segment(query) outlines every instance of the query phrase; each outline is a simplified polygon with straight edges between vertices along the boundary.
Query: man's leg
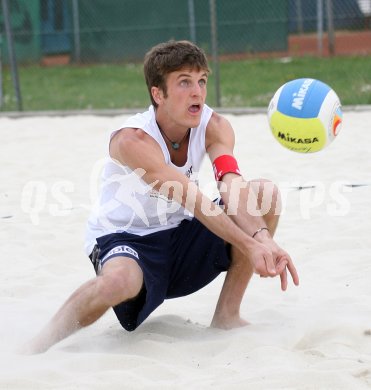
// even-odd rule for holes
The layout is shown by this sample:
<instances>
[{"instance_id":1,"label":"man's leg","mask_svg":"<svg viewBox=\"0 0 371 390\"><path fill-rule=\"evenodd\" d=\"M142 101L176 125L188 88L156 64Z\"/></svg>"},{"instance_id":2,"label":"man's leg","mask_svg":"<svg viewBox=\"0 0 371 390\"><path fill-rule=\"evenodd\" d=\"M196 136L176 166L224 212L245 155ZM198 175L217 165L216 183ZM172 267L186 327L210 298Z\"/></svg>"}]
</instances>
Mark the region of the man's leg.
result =
<instances>
[{"instance_id":1,"label":"man's leg","mask_svg":"<svg viewBox=\"0 0 371 390\"><path fill-rule=\"evenodd\" d=\"M90 325L101 317L109 308L138 295L141 289L143 282L143 273L136 261L130 258L122 257L115 257L105 263L101 271L97 277L85 283L73 293L58 311L43 330L29 343L24 348L23 353L33 354L45 352L53 345L72 334L81 328Z\"/></svg>"},{"instance_id":2,"label":"man's leg","mask_svg":"<svg viewBox=\"0 0 371 390\"><path fill-rule=\"evenodd\" d=\"M236 248L232 246L231 259L231 265L227 273L217 304L211 325L213 327L224 329L230 329L247 325L247 321L241 318L240 313L240 306L247 286L253 274L253 268L245 255ZM269 229L272 236L278 226L279 215L281 207L278 189L272 183L265 180L250 181L250 183L257 197L258 208L268 210L263 216L264 221ZM267 207L265 203L269 202Z\"/></svg>"}]
</instances>

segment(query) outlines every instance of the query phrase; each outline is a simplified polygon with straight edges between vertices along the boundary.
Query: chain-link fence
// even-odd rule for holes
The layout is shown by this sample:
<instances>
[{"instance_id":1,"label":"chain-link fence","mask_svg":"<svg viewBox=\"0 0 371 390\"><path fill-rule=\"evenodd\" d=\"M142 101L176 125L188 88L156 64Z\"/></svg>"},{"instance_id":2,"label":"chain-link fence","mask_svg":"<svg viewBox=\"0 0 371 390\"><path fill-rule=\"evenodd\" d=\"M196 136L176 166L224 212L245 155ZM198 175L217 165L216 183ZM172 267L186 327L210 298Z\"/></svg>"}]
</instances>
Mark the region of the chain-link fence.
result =
<instances>
[{"instance_id":1,"label":"chain-link fence","mask_svg":"<svg viewBox=\"0 0 371 390\"><path fill-rule=\"evenodd\" d=\"M210 54L212 48L210 0L15 0L7 0L10 11L10 23L13 35L16 55L19 62L38 62L59 56L60 61L85 63L141 60L146 50L154 44L171 39L189 39L196 42ZM290 38L294 35L325 33L329 27L333 26L336 35L346 31L369 33L371 28L371 0L215 0L217 33L219 54L224 55L270 53L292 50ZM4 26L4 16L2 11L0 15L1 31L1 52L4 63L8 61L9 53ZM358 35L360 40L365 39L365 46L371 51L370 42L366 40L366 36ZM349 40L349 52L353 49L352 40ZM328 2L331 6L329 11Z\"/></svg>"},{"instance_id":2,"label":"chain-link fence","mask_svg":"<svg viewBox=\"0 0 371 390\"><path fill-rule=\"evenodd\" d=\"M216 86L215 99L216 105L220 105L218 70L219 59L243 59L253 57L277 57L311 55L317 56L338 55L371 55L371 0L160 0L0 0L0 108L3 107L2 68L11 69L15 94L20 95L17 85L17 65L40 64L44 65L63 64L88 64L141 62L146 51L155 44L172 39L188 39L200 45L212 59Z\"/></svg>"}]
</instances>

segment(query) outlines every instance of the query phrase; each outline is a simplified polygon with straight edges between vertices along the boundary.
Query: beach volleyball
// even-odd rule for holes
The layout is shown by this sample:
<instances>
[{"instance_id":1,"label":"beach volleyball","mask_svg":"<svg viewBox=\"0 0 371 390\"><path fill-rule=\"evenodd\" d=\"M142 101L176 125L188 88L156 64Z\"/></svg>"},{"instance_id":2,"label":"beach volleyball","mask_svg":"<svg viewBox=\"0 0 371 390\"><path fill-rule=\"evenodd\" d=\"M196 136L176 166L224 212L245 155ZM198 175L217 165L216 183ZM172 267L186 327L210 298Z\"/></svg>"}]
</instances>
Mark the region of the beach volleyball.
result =
<instances>
[{"instance_id":1,"label":"beach volleyball","mask_svg":"<svg viewBox=\"0 0 371 390\"><path fill-rule=\"evenodd\" d=\"M299 153L308 153L317 152L328 146L336 137L341 129L342 119L342 113L340 99L332 88L326 84L318 80L310 78L303 78L290 81L281 86L276 92L270 102L268 109L268 118L271 131L278 142L286 148Z\"/></svg>"}]
</instances>

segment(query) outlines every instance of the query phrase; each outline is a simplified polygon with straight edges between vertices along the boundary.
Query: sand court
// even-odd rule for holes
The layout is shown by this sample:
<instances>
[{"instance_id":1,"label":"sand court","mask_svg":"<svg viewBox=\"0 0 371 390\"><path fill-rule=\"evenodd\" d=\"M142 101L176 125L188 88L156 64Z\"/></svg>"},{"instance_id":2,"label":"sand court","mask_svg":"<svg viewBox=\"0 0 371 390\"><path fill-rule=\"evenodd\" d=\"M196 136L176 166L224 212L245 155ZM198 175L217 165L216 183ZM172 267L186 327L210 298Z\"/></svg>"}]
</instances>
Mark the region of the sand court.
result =
<instances>
[{"instance_id":1,"label":"sand court","mask_svg":"<svg viewBox=\"0 0 371 390\"><path fill-rule=\"evenodd\" d=\"M265 114L227 115L236 132L236 155L245 178L266 177L280 186L284 202L283 212L276 237L279 244L292 256L300 276L300 286L295 288L291 282L286 292L280 292L279 279L264 279L254 276L242 303L242 316L252 323L248 327L229 331L210 329L209 326L224 276L195 294L179 299L166 301L133 333L124 332L111 310L96 323L54 346L43 355L21 356L15 351L40 329L74 290L95 274L83 250L85 224L97 190L97 182L103 159L107 152L107 141L110 131L119 127L127 115L107 116L80 115L57 117L0 118L1 139L0 150L0 233L1 255L0 292L0 389L141 389L146 388L187 389L368 389L371 382L371 111L345 111L343 127L335 142L322 152L304 155L286 150L271 136ZM215 191L212 174L206 161L201 174L201 189L210 194Z\"/></svg>"}]
</instances>

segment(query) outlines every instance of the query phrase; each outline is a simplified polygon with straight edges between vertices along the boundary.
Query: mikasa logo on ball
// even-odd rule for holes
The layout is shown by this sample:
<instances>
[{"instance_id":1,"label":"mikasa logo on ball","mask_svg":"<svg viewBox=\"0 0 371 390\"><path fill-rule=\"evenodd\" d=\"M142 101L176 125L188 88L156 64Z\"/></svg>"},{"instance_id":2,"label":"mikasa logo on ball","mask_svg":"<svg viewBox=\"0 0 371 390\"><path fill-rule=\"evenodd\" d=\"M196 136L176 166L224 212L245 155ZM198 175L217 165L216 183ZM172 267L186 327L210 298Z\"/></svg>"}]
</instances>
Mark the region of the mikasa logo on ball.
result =
<instances>
[{"instance_id":1,"label":"mikasa logo on ball","mask_svg":"<svg viewBox=\"0 0 371 390\"><path fill-rule=\"evenodd\" d=\"M305 79L298 92L292 94L294 98L291 105L294 109L302 110L304 100L308 90L310 86L313 82L315 80L311 79Z\"/></svg>"},{"instance_id":2,"label":"mikasa logo on ball","mask_svg":"<svg viewBox=\"0 0 371 390\"><path fill-rule=\"evenodd\" d=\"M298 144L301 143L310 144L312 143L319 142L319 140L317 137L309 138L303 138L291 137L289 133L285 134L279 131L278 132L278 138L279 138L285 141Z\"/></svg>"}]
</instances>

